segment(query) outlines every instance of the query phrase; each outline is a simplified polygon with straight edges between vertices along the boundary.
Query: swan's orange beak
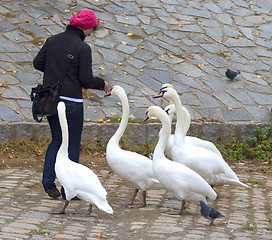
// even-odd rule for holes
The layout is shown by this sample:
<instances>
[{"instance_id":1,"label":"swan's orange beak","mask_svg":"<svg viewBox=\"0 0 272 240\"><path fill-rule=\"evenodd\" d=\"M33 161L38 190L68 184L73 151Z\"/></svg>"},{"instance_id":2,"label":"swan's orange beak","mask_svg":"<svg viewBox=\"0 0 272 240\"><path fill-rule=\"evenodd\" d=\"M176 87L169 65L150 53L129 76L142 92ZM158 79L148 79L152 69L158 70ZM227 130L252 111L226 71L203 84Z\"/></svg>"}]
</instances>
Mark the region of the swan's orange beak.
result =
<instances>
[{"instance_id":1,"label":"swan's orange beak","mask_svg":"<svg viewBox=\"0 0 272 240\"><path fill-rule=\"evenodd\" d=\"M158 94L153 96L153 98L159 98L164 96L162 95L164 95L162 91Z\"/></svg>"},{"instance_id":2,"label":"swan's orange beak","mask_svg":"<svg viewBox=\"0 0 272 240\"><path fill-rule=\"evenodd\" d=\"M143 121L144 122L145 122L149 119L148 114L147 112L146 115Z\"/></svg>"},{"instance_id":3,"label":"swan's orange beak","mask_svg":"<svg viewBox=\"0 0 272 240\"><path fill-rule=\"evenodd\" d=\"M104 95L104 97L110 96L111 94L112 88L109 92Z\"/></svg>"}]
</instances>

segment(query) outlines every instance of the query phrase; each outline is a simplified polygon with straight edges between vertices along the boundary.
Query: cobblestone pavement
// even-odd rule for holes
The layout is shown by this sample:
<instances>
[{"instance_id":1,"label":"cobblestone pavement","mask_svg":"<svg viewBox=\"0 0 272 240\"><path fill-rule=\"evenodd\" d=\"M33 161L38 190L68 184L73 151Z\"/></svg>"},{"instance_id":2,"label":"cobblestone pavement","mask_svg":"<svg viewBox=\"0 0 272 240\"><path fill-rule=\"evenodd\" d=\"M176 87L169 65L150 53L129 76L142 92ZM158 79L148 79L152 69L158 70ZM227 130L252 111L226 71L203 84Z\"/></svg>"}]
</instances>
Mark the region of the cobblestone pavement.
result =
<instances>
[{"instance_id":1,"label":"cobblestone pavement","mask_svg":"<svg viewBox=\"0 0 272 240\"><path fill-rule=\"evenodd\" d=\"M48 198L41 185L41 174L33 169L25 169L11 168L0 171L0 239L90 239L94 239L145 240L166 239L170 240L187 239L237 239L241 240L250 239L271 239L272 227L271 223L272 213L271 209L272 197L272 184L271 175L255 172L250 172L245 165L240 164L233 168L243 182L250 184L252 188L248 189L237 186L233 187L225 186L217 187L218 198L210 204L226 215L226 219L216 219L214 226L209 227L205 226L208 221L201 216L198 205L193 203L187 203L187 211L180 216L168 215L164 213L167 209L180 207L179 201L165 200L166 195L163 190L149 191L147 199L147 208L131 209L113 203L128 199L128 193L132 194L133 190L116 176L105 168L96 172L108 193L108 200L114 210L114 215L109 215L99 210L95 206L91 215L87 214L88 205L82 201L71 201L67 208L67 215L56 215L51 213L62 208L64 204L63 200L53 200Z\"/></svg>"},{"instance_id":2,"label":"cobblestone pavement","mask_svg":"<svg viewBox=\"0 0 272 240\"><path fill-rule=\"evenodd\" d=\"M0 103L0 121L32 121L30 95L31 88L41 81L41 73L33 71L32 61L40 47L40 43L49 36L63 31L72 15L83 8L93 9L100 20L100 28L87 42L93 47L94 73L109 81L111 85L119 84L124 87L131 101L131 114L142 119L147 107L159 103L150 97L159 90L161 84L170 82L182 94L181 99L190 112L192 119L196 119L210 116L221 121L257 122L271 121L272 94L271 77L272 55L272 27L272 0L254 0L250 1L238 0L198 1L182 0L121 0L80 0L76 1L64 0L45 1L25 0L20 1L10 0L1 0L0 5ZM85 120L96 121L106 116L110 116L112 112L121 113L114 100L102 98L98 101L85 100ZM241 71L239 80L229 81L224 74L227 68ZM103 97L103 92L95 91L99 97Z\"/></svg>"}]
</instances>

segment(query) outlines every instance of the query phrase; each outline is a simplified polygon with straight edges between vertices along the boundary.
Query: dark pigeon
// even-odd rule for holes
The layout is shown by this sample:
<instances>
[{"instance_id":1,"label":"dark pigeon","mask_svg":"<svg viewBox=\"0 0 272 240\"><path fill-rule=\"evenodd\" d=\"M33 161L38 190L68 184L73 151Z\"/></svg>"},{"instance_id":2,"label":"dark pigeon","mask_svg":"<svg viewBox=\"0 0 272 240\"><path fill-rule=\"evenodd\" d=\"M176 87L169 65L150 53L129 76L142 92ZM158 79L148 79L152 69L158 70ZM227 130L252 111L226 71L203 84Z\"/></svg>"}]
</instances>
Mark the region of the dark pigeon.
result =
<instances>
[{"instance_id":1,"label":"dark pigeon","mask_svg":"<svg viewBox=\"0 0 272 240\"><path fill-rule=\"evenodd\" d=\"M209 220L209 222L208 226L214 225L213 224L214 219L219 218L225 218L225 216L223 215L215 209L213 207L206 205L204 201L200 200L202 201L199 201L199 204L201 208L201 215L205 218Z\"/></svg>"},{"instance_id":2,"label":"dark pigeon","mask_svg":"<svg viewBox=\"0 0 272 240\"><path fill-rule=\"evenodd\" d=\"M227 70L225 74L230 80L233 80L236 76L240 74L240 72L239 71L235 71L228 69Z\"/></svg>"}]
</instances>

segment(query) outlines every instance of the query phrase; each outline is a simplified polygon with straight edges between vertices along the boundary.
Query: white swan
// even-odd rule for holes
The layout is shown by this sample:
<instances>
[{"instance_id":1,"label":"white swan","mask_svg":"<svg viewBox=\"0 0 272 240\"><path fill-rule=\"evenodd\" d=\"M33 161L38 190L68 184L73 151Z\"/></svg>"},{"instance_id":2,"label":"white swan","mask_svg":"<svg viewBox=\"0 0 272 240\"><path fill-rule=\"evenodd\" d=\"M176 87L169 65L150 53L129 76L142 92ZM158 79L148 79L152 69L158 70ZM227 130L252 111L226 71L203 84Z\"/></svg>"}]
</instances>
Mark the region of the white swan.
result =
<instances>
[{"instance_id":1,"label":"white swan","mask_svg":"<svg viewBox=\"0 0 272 240\"><path fill-rule=\"evenodd\" d=\"M186 143L185 138L187 128L188 127L182 124L187 121L186 119L187 115L183 113L181 106L181 102L177 92L172 88L168 86L161 88L160 93L153 98L164 97L175 104L177 117L176 129L174 137L174 143L171 152L173 160L183 164L187 166L195 171L200 175L210 184L234 184L241 185L245 187L250 187L240 181L237 176L234 172L224 160L224 159L213 152L204 148L196 146L192 144Z\"/></svg>"},{"instance_id":2,"label":"white swan","mask_svg":"<svg viewBox=\"0 0 272 240\"><path fill-rule=\"evenodd\" d=\"M163 187L156 178L153 172L152 167L152 160L138 153L124 150L119 147L119 142L127 126L129 115L129 105L126 93L122 87L115 85L111 91L110 95L111 94L119 97L121 101L122 107L122 118L119 126L116 132L111 138L108 143L106 149L106 155L107 161L110 167L113 171L115 173L123 179L131 184L135 189L134 195L131 199L127 204L132 206L134 200L136 196L139 189L143 191L143 204L134 207L144 207L146 204L146 191L150 189L162 189Z\"/></svg>"},{"instance_id":3,"label":"white swan","mask_svg":"<svg viewBox=\"0 0 272 240\"><path fill-rule=\"evenodd\" d=\"M158 142L155 148L153 156L153 170L156 176L163 186L168 190L174 193L176 197L182 201L180 211L177 213L180 214L184 208L185 200L197 202L201 200L206 201L206 197L212 200L216 199L217 195L213 189L210 186L201 176L191 169L182 164L168 160L164 155L164 151L166 144L171 132L171 124L168 115L160 107L156 106L152 106L147 109L145 121L149 117L155 117L159 119L162 123L162 128L160 137Z\"/></svg>"},{"instance_id":4,"label":"white swan","mask_svg":"<svg viewBox=\"0 0 272 240\"><path fill-rule=\"evenodd\" d=\"M62 143L56 157L55 169L56 175L59 180L61 184L64 188L66 196L66 201L64 207L60 212L60 214L64 214L65 210L69 203L72 198L76 196L81 199L89 203L90 203L89 210L90 214L92 210L92 204L94 204L100 209L112 215L113 210L108 203L106 198L107 192L101 184L98 177L96 175L92 170L81 164L71 161L68 156L68 126L66 118L66 110L64 102L59 102L57 107L58 113L62 134Z\"/></svg>"},{"instance_id":5,"label":"white swan","mask_svg":"<svg viewBox=\"0 0 272 240\"><path fill-rule=\"evenodd\" d=\"M188 143L201 147L205 148L215 153L219 156L222 157L222 156L220 152L217 148L212 142L195 137L186 135L185 138L185 142ZM172 160L171 151L174 141L174 134L171 134L169 138L166 146L165 151L166 156L169 156ZM185 122L183 123L185 130L186 134L189 129L191 121L189 112L188 111L184 106L181 106L184 115L185 113L186 115ZM166 106L164 110L166 111L169 116L171 123L176 111L175 106L174 104L168 104L170 105Z\"/></svg>"}]
</instances>

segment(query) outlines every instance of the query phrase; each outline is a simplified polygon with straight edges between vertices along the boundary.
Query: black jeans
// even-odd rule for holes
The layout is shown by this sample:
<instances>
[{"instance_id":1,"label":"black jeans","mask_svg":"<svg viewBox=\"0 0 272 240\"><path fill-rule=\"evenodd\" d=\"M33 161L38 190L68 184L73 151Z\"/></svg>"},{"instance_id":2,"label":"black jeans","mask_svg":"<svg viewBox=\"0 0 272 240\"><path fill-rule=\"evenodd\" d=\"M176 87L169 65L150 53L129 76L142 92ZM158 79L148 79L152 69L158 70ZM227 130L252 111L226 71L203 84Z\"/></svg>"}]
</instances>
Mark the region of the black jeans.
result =
<instances>
[{"instance_id":1,"label":"black jeans","mask_svg":"<svg viewBox=\"0 0 272 240\"><path fill-rule=\"evenodd\" d=\"M59 121L58 114L47 117L50 127L52 136L52 140L48 147L45 158L42 183L44 188L46 192L56 190L55 180L56 176L55 171L55 166L56 156L62 142L62 135L60 126ZM75 162L79 162L80 149L81 143L81 137L83 126L83 103L78 103L66 100L62 100L66 106L66 115L68 126L69 138L69 142L68 153L71 160Z\"/></svg>"}]
</instances>

